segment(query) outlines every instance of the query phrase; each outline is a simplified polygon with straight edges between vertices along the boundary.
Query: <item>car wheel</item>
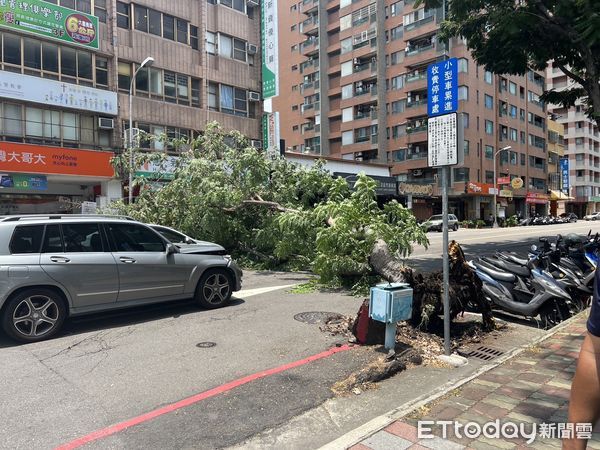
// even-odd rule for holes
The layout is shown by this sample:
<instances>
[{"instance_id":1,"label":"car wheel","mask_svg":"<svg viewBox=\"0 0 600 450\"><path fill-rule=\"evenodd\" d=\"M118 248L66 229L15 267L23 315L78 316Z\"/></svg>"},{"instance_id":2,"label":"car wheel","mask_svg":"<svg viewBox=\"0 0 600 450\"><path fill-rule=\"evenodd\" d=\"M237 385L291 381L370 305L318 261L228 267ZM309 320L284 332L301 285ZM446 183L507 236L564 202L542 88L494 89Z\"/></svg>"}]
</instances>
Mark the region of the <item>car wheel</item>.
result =
<instances>
[{"instance_id":1,"label":"car wheel","mask_svg":"<svg viewBox=\"0 0 600 450\"><path fill-rule=\"evenodd\" d=\"M233 290L233 280L230 274L225 269L208 269L202 276L197 286L195 298L202 307L209 309L214 309L224 306L230 300Z\"/></svg>"},{"instance_id":2,"label":"car wheel","mask_svg":"<svg viewBox=\"0 0 600 450\"><path fill-rule=\"evenodd\" d=\"M24 291L10 299L5 307L2 322L3 330L12 338L21 342L35 342L47 339L55 335L61 328L67 314L65 303L57 293L49 289L33 288Z\"/></svg>"},{"instance_id":3,"label":"car wheel","mask_svg":"<svg viewBox=\"0 0 600 450\"><path fill-rule=\"evenodd\" d=\"M454 224L453 229L452 227L453 231L458 231L459 227L458 224Z\"/></svg>"}]
</instances>

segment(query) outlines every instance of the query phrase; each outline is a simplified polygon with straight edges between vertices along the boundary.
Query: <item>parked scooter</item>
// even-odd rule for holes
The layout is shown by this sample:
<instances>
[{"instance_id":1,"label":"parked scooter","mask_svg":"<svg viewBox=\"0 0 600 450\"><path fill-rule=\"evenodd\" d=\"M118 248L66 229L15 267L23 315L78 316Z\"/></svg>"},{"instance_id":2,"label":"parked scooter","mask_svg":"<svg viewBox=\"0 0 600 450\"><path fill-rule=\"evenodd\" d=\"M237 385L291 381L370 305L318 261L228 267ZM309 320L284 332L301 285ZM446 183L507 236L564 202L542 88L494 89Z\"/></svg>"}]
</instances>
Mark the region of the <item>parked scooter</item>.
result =
<instances>
[{"instance_id":1,"label":"parked scooter","mask_svg":"<svg viewBox=\"0 0 600 450\"><path fill-rule=\"evenodd\" d=\"M531 277L526 284L525 279L525 271L521 269L523 276L503 270L480 258L468 262L482 282L485 296L495 309L500 309L510 313L532 318L540 316L542 324L545 328L550 328L571 316L569 304L571 297L564 289L559 286L550 274L536 267L526 267Z\"/></svg>"}]
</instances>

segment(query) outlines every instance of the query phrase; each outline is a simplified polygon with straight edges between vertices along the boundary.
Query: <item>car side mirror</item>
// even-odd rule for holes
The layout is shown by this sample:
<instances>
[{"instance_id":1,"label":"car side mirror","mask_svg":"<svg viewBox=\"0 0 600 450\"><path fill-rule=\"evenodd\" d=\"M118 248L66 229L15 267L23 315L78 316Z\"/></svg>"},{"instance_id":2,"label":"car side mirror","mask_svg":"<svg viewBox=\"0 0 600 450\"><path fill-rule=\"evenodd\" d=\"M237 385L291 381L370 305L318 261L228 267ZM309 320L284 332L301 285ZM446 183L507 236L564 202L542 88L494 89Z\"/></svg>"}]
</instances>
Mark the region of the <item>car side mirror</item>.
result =
<instances>
[{"instance_id":1,"label":"car side mirror","mask_svg":"<svg viewBox=\"0 0 600 450\"><path fill-rule=\"evenodd\" d=\"M536 252L538 249L538 247L534 244L533 246L532 244L530 248L532 252Z\"/></svg>"},{"instance_id":2,"label":"car side mirror","mask_svg":"<svg viewBox=\"0 0 600 450\"><path fill-rule=\"evenodd\" d=\"M166 252L167 256L172 254L179 253L179 251L178 247L171 243L168 243L166 246Z\"/></svg>"},{"instance_id":3,"label":"car side mirror","mask_svg":"<svg viewBox=\"0 0 600 450\"><path fill-rule=\"evenodd\" d=\"M185 239L185 243L188 244L194 244L195 242L194 240L188 237L188 238Z\"/></svg>"}]
</instances>

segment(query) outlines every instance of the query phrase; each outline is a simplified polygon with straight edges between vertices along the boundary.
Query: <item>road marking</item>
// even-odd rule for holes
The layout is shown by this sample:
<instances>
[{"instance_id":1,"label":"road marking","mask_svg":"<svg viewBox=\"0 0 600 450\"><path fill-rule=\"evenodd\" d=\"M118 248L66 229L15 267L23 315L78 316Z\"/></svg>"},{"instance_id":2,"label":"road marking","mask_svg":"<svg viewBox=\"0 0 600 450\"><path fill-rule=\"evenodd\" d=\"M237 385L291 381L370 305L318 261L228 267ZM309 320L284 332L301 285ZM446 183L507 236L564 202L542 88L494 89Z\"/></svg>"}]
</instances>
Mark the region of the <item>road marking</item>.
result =
<instances>
[{"instance_id":1,"label":"road marking","mask_svg":"<svg viewBox=\"0 0 600 450\"><path fill-rule=\"evenodd\" d=\"M333 355L342 352L352 349L355 346L344 345L339 347L335 347L323 352L284 365L259 372L250 375L227 383L200 393L141 415L96 431L55 448L55 450L69 450L77 448L94 441L105 438L109 436L153 419L229 391L233 389L256 380L280 373Z\"/></svg>"},{"instance_id":2,"label":"road marking","mask_svg":"<svg viewBox=\"0 0 600 450\"><path fill-rule=\"evenodd\" d=\"M284 285L260 288L241 290L235 293L234 292L234 297L240 298L244 298L258 295L278 290L283 289L290 288L296 286L298 283L294 284Z\"/></svg>"}]
</instances>

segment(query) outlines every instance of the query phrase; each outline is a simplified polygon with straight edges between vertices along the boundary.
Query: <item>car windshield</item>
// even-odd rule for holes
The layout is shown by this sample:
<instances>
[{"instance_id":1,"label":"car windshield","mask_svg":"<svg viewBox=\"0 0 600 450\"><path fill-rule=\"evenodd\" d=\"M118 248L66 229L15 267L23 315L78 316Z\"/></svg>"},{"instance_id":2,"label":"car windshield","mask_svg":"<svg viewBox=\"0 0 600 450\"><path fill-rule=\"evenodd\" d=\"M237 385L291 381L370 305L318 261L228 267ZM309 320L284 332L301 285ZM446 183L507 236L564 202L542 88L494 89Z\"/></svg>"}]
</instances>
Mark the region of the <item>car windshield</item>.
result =
<instances>
[{"instance_id":1,"label":"car windshield","mask_svg":"<svg viewBox=\"0 0 600 450\"><path fill-rule=\"evenodd\" d=\"M427 220L431 221L442 220L442 215L435 215L433 216L432 216Z\"/></svg>"},{"instance_id":2,"label":"car windshield","mask_svg":"<svg viewBox=\"0 0 600 450\"><path fill-rule=\"evenodd\" d=\"M186 239L185 235L179 233L169 229L161 227L151 227L155 230L161 234L165 238L172 243L178 244L179 243L186 243Z\"/></svg>"}]
</instances>

